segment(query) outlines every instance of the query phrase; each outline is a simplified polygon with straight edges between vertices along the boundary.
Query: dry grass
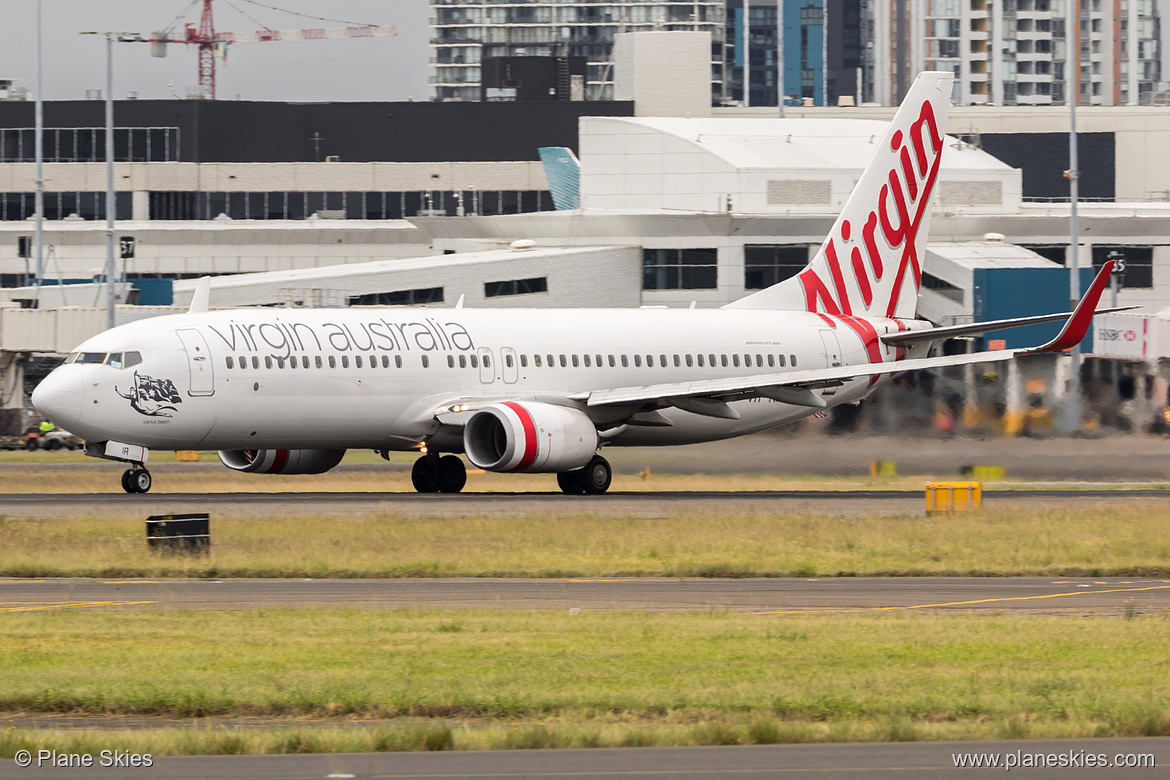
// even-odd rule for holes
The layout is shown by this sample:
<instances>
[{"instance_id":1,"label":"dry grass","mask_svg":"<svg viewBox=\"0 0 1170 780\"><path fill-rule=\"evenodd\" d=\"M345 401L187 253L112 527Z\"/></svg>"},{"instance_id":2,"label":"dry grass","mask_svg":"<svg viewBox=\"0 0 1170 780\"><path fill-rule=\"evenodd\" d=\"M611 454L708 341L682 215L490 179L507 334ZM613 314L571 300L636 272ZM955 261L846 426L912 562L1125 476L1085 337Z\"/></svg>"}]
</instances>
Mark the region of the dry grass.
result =
<instances>
[{"instance_id":1,"label":"dry grass","mask_svg":"<svg viewBox=\"0 0 1170 780\"><path fill-rule=\"evenodd\" d=\"M9 616L0 630L0 661L6 676L0 708L11 713L314 718L317 724L274 724L267 730L216 728L113 734L10 731L0 736L0 756L30 745L79 751L86 743L155 753L270 752L936 739L1073 737L1170 734L1170 662L1163 651L1170 639L1170 620L1162 616L1067 618L941 614L761 617L715 614L432 612L364 610L273 610L240 612L27 613ZM321 718L340 728L318 728Z\"/></svg>"},{"instance_id":2,"label":"dry grass","mask_svg":"<svg viewBox=\"0 0 1170 780\"><path fill-rule=\"evenodd\" d=\"M762 511L688 512L663 516L557 515L541 510L530 514L498 516L490 507L470 507L468 516L412 517L388 504L383 512L353 517L212 517L212 554L207 560L156 556L146 550L141 516L0 520L0 576L190 576L315 577L494 576L824 576L982 574L1059 576L1170 575L1170 543L1163 516L1139 500L1113 506L1022 507L986 511L981 514L927 517L910 514L839 516L806 512L778 515Z\"/></svg>"}]
</instances>

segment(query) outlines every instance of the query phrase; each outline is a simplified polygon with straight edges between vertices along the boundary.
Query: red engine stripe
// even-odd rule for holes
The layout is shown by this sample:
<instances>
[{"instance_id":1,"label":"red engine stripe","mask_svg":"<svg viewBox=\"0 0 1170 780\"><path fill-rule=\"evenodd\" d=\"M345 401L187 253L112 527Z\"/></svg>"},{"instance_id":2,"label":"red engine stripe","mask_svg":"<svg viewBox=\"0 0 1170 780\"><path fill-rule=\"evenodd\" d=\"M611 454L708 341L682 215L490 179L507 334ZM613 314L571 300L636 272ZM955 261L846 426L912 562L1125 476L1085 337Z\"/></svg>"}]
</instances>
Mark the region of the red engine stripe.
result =
<instances>
[{"instance_id":1,"label":"red engine stripe","mask_svg":"<svg viewBox=\"0 0 1170 780\"><path fill-rule=\"evenodd\" d=\"M529 412L520 404L513 402L504 402L503 404L515 412L519 419L523 428L525 437L523 454L519 464L511 471L523 471L533 463L537 454L537 434L534 422Z\"/></svg>"},{"instance_id":2,"label":"red engine stripe","mask_svg":"<svg viewBox=\"0 0 1170 780\"><path fill-rule=\"evenodd\" d=\"M267 471L267 473L281 473L287 464L289 453L289 451L284 449L275 450L273 465Z\"/></svg>"}]
</instances>

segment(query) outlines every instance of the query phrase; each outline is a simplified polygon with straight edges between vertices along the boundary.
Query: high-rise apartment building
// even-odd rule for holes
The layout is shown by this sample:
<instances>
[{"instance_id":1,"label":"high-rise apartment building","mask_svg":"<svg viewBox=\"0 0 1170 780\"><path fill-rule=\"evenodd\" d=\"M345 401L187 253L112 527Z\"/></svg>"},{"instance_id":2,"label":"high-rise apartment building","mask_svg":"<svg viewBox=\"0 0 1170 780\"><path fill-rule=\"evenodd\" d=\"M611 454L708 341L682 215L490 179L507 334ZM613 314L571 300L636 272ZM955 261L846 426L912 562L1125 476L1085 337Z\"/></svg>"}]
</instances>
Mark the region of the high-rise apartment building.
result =
<instances>
[{"instance_id":1,"label":"high-rise apartment building","mask_svg":"<svg viewBox=\"0 0 1170 780\"><path fill-rule=\"evenodd\" d=\"M481 60L490 57L584 57L588 61L584 95L587 100L613 100L613 37L620 32L661 31L708 31L712 36L711 71L713 99L720 99L723 89L724 0L474 0L432 0L433 99L471 101L480 100Z\"/></svg>"},{"instance_id":2,"label":"high-rise apartment building","mask_svg":"<svg viewBox=\"0 0 1170 780\"><path fill-rule=\"evenodd\" d=\"M953 100L960 105L983 104L1037 106L1067 103L1071 81L1078 80L1071 71L1066 2L1073 2L1077 20L1071 38L1073 47L1079 47L1080 105L1137 105L1157 90L1160 78L1159 15L1154 0L873 0L873 72L874 100L889 105L897 104L919 70L946 70L956 73Z\"/></svg>"}]
</instances>

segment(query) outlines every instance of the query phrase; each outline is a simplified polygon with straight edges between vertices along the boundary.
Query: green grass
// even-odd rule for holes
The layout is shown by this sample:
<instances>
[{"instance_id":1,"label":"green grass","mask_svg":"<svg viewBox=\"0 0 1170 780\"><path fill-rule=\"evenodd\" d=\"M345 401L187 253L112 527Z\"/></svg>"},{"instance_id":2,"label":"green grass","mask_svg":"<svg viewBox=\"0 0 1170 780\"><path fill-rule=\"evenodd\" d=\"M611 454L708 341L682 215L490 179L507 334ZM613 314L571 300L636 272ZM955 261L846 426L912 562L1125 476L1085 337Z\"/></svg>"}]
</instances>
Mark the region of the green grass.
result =
<instances>
[{"instance_id":1,"label":"green grass","mask_svg":"<svg viewBox=\"0 0 1170 780\"><path fill-rule=\"evenodd\" d=\"M1011 615L908 614L768 617L728 614L532 613L306 609L192 613L181 611L20 613L7 615L0 630L0 667L5 669L0 712L139 716L312 718L338 722L335 730L273 724L265 730L211 728L110 735L28 732L13 728L0 736L0 756L30 744L74 746L89 741L176 753L684 744L1170 734L1170 617L1144 614L1069 618Z\"/></svg>"},{"instance_id":2,"label":"green grass","mask_svg":"<svg viewBox=\"0 0 1170 780\"><path fill-rule=\"evenodd\" d=\"M927 516L904 514L836 516L811 512L780 514L758 511L673 513L667 516L581 514L557 515L542 511L498 517L491 508L469 506L466 516L410 516L427 508L392 510L354 517L212 517L212 552L209 558L164 557L147 551L141 516L0 520L0 576L197 577L438 577L471 576L542 577L575 576L819 576L910 575L1165 576L1170 574L1170 541L1162 514L1137 501L1123 504L1024 506L967 514Z\"/></svg>"}]
</instances>

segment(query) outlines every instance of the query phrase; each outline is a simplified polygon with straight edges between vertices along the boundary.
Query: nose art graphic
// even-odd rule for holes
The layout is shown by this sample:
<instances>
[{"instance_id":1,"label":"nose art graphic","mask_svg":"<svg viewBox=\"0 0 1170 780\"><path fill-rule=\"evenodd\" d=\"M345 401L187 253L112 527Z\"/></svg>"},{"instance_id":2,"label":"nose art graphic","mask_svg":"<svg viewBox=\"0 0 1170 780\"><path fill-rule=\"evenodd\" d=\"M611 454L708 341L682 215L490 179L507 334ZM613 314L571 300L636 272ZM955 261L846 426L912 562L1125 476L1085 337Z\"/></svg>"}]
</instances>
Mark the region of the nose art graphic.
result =
<instances>
[{"instance_id":1,"label":"nose art graphic","mask_svg":"<svg viewBox=\"0 0 1170 780\"><path fill-rule=\"evenodd\" d=\"M156 379L136 371L134 375L134 382L125 393L115 386L115 391L122 397L128 399L132 408L142 415L156 417L174 417L168 412L177 411L175 404L181 403L182 400L173 382L168 379Z\"/></svg>"}]
</instances>

